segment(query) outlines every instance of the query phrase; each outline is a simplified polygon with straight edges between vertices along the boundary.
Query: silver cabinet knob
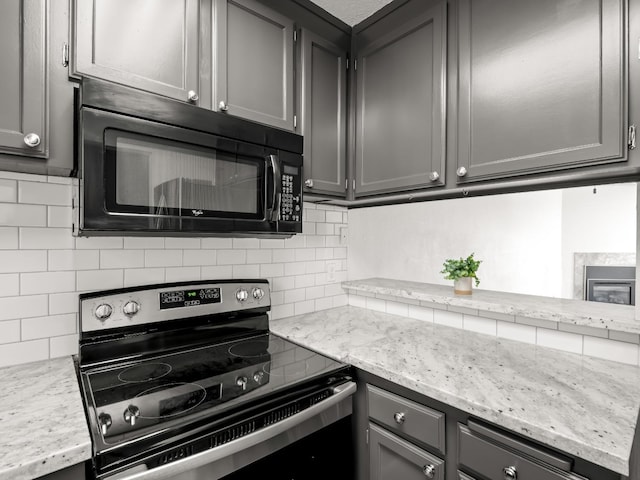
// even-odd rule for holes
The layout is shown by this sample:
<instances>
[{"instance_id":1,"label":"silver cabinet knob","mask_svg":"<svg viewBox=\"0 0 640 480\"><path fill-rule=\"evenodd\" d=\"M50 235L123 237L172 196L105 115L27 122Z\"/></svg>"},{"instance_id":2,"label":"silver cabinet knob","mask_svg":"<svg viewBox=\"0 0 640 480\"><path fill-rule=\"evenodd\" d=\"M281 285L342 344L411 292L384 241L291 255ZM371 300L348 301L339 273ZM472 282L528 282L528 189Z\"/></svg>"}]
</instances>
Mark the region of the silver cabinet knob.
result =
<instances>
[{"instance_id":1,"label":"silver cabinet knob","mask_svg":"<svg viewBox=\"0 0 640 480\"><path fill-rule=\"evenodd\" d=\"M467 172L467 169L464 167L462 166L457 169L456 173L458 177L462 177L466 176Z\"/></svg>"},{"instance_id":2,"label":"silver cabinet knob","mask_svg":"<svg viewBox=\"0 0 640 480\"><path fill-rule=\"evenodd\" d=\"M191 90L187 92L188 100L191 102L195 102L199 100L199 98L198 93L193 90Z\"/></svg>"},{"instance_id":3,"label":"silver cabinet knob","mask_svg":"<svg viewBox=\"0 0 640 480\"><path fill-rule=\"evenodd\" d=\"M253 298L257 300L261 300L264 296L264 290L258 287L256 287L252 289L252 294Z\"/></svg>"},{"instance_id":4,"label":"silver cabinet knob","mask_svg":"<svg viewBox=\"0 0 640 480\"><path fill-rule=\"evenodd\" d=\"M131 426L135 426L136 420L140 415L140 411L139 408L133 405L129 405L125 411L123 416L125 421L126 422L130 424Z\"/></svg>"},{"instance_id":5,"label":"silver cabinet knob","mask_svg":"<svg viewBox=\"0 0 640 480\"><path fill-rule=\"evenodd\" d=\"M28 147L32 148L37 147L40 143L41 141L39 136L35 133L28 133L28 134L24 136L24 142Z\"/></svg>"},{"instance_id":6,"label":"silver cabinet knob","mask_svg":"<svg viewBox=\"0 0 640 480\"><path fill-rule=\"evenodd\" d=\"M440 174L436 171L434 171L430 173L429 176L430 181L436 182L434 181L436 181L440 178Z\"/></svg>"},{"instance_id":7,"label":"silver cabinet knob","mask_svg":"<svg viewBox=\"0 0 640 480\"><path fill-rule=\"evenodd\" d=\"M517 480L517 471L515 466L509 466L503 468L504 480Z\"/></svg>"},{"instance_id":8,"label":"silver cabinet knob","mask_svg":"<svg viewBox=\"0 0 640 480\"><path fill-rule=\"evenodd\" d=\"M426 465L423 467L423 471L424 475L428 478L434 478L436 473L436 468L434 465L430 464L431 465Z\"/></svg>"},{"instance_id":9,"label":"silver cabinet knob","mask_svg":"<svg viewBox=\"0 0 640 480\"><path fill-rule=\"evenodd\" d=\"M111 416L105 413L101 413L98 417L98 421L101 433L104 437L106 435L107 431L112 424L112 420Z\"/></svg>"},{"instance_id":10,"label":"silver cabinet knob","mask_svg":"<svg viewBox=\"0 0 640 480\"><path fill-rule=\"evenodd\" d=\"M236 291L236 297L237 301L242 302L243 302L247 300L249 295L246 289L242 288L241 288Z\"/></svg>"},{"instance_id":11,"label":"silver cabinet knob","mask_svg":"<svg viewBox=\"0 0 640 480\"><path fill-rule=\"evenodd\" d=\"M397 424L402 424L405 422L406 418L406 416L404 412L396 412L394 415L394 419Z\"/></svg>"},{"instance_id":12,"label":"silver cabinet knob","mask_svg":"<svg viewBox=\"0 0 640 480\"><path fill-rule=\"evenodd\" d=\"M134 301L129 301L124 305L123 309L123 313L126 315L130 317L136 314L137 314L140 309L140 305L138 302Z\"/></svg>"},{"instance_id":13,"label":"silver cabinet knob","mask_svg":"<svg viewBox=\"0 0 640 480\"><path fill-rule=\"evenodd\" d=\"M304 183L305 187L312 188L314 187L314 181L311 179L306 179Z\"/></svg>"},{"instance_id":14,"label":"silver cabinet knob","mask_svg":"<svg viewBox=\"0 0 640 480\"><path fill-rule=\"evenodd\" d=\"M243 391L247 390L246 389L248 380L247 377L243 376L240 376L236 378L236 385L242 388Z\"/></svg>"},{"instance_id":15,"label":"silver cabinet knob","mask_svg":"<svg viewBox=\"0 0 640 480\"><path fill-rule=\"evenodd\" d=\"M110 317L112 313L112 309L111 305L107 304L100 304L96 309L94 314L99 320L104 321Z\"/></svg>"},{"instance_id":16,"label":"silver cabinet knob","mask_svg":"<svg viewBox=\"0 0 640 480\"><path fill-rule=\"evenodd\" d=\"M229 108L225 101L220 101L218 105L218 110L224 112L228 111Z\"/></svg>"}]
</instances>

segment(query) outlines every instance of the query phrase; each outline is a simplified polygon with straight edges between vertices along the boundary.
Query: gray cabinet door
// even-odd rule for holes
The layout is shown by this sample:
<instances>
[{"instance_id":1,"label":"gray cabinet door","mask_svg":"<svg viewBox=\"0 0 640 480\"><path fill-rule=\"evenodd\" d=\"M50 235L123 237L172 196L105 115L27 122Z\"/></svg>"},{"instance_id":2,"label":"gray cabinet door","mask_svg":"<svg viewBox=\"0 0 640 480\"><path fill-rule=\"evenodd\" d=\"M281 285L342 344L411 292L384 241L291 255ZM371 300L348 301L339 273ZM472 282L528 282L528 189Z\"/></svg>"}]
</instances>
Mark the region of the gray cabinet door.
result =
<instances>
[{"instance_id":1,"label":"gray cabinet door","mask_svg":"<svg viewBox=\"0 0 640 480\"><path fill-rule=\"evenodd\" d=\"M294 25L292 20L280 14L255 0L216 0L214 11L214 108L230 114L289 130L294 129L293 50Z\"/></svg>"},{"instance_id":2,"label":"gray cabinet door","mask_svg":"<svg viewBox=\"0 0 640 480\"><path fill-rule=\"evenodd\" d=\"M493 178L623 160L626 132L625 110L623 0L460 0L459 5L459 68L457 126L458 167L466 168L466 176L459 176L460 182Z\"/></svg>"},{"instance_id":3,"label":"gray cabinet door","mask_svg":"<svg viewBox=\"0 0 640 480\"><path fill-rule=\"evenodd\" d=\"M357 60L356 167L356 195L378 193L441 185L444 181L445 141L446 29L446 2L441 2L423 14L367 46L360 46Z\"/></svg>"},{"instance_id":4,"label":"gray cabinet door","mask_svg":"<svg viewBox=\"0 0 640 480\"><path fill-rule=\"evenodd\" d=\"M199 0L75 0L76 26L74 56L74 70L76 74L93 76L174 98L187 101L190 89L198 93L198 76Z\"/></svg>"},{"instance_id":5,"label":"gray cabinet door","mask_svg":"<svg viewBox=\"0 0 640 480\"><path fill-rule=\"evenodd\" d=\"M437 480L445 480L445 465L443 460L428 453L375 425L370 423L369 441L370 445L370 480L423 480L428 477Z\"/></svg>"},{"instance_id":6,"label":"gray cabinet door","mask_svg":"<svg viewBox=\"0 0 640 480\"><path fill-rule=\"evenodd\" d=\"M23 155L44 157L48 154L46 76L47 57L46 53L47 5L46 0L4 0L0 5L0 152Z\"/></svg>"},{"instance_id":7,"label":"gray cabinet door","mask_svg":"<svg viewBox=\"0 0 640 480\"><path fill-rule=\"evenodd\" d=\"M303 30L301 36L301 97L302 115L301 130L304 137L304 168L306 191L310 193L326 193L346 196L346 101L347 53L337 46L308 30Z\"/></svg>"}]
</instances>

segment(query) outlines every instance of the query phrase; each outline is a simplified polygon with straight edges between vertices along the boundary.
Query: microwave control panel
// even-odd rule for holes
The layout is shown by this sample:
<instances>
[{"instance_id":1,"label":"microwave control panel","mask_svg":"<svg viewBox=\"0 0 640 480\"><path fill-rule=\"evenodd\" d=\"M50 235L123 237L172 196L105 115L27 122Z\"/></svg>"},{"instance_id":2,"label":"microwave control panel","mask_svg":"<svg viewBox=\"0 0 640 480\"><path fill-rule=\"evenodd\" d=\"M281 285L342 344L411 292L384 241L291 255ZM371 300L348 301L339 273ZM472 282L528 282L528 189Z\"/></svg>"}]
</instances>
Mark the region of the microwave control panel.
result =
<instances>
[{"instance_id":1,"label":"microwave control panel","mask_svg":"<svg viewBox=\"0 0 640 480\"><path fill-rule=\"evenodd\" d=\"M282 172L282 192L280 212L280 217L281 221L302 222L302 206L301 183L301 175L300 168L292 165L284 165Z\"/></svg>"}]
</instances>

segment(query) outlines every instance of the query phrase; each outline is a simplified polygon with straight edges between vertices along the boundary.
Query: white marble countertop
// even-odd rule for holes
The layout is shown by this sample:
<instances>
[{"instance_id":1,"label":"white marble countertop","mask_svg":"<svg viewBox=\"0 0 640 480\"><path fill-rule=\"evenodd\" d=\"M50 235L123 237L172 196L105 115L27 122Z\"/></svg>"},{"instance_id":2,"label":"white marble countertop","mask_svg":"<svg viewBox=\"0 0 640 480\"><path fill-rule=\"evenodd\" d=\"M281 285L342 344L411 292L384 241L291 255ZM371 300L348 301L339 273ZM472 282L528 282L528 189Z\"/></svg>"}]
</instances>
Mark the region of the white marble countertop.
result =
<instances>
[{"instance_id":1,"label":"white marble countertop","mask_svg":"<svg viewBox=\"0 0 640 480\"><path fill-rule=\"evenodd\" d=\"M305 346L513 431L624 475L628 475L630 454L640 407L640 368L503 339L354 307L342 307L334 309L271 321L271 331Z\"/></svg>"},{"instance_id":2,"label":"white marble countertop","mask_svg":"<svg viewBox=\"0 0 640 480\"><path fill-rule=\"evenodd\" d=\"M431 304L461 307L503 314L513 315L590 327L607 329L636 334L640 334L640 320L635 319L635 307L631 306L548 297L475 289L472 295L457 295L453 293L453 286L448 286L380 278L367 279L343 282L342 286L348 291L355 291L419 301L421 305L429 307Z\"/></svg>"},{"instance_id":3,"label":"white marble countertop","mask_svg":"<svg viewBox=\"0 0 640 480\"><path fill-rule=\"evenodd\" d=\"M0 411L0 480L12 480L33 479L83 462L91 457L91 442L72 357L55 359L1 368L0 375L1 406Z\"/></svg>"}]
</instances>

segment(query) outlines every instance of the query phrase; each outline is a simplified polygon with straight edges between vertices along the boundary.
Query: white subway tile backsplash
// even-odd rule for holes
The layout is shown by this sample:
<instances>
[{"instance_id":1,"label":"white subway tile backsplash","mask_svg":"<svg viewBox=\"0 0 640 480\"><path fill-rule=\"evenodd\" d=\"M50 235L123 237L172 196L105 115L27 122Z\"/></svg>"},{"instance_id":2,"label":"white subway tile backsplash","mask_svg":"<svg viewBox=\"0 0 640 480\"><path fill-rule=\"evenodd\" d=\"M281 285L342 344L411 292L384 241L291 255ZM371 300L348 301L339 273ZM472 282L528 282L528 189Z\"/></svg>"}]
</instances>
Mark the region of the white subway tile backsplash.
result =
<instances>
[{"instance_id":1,"label":"white subway tile backsplash","mask_svg":"<svg viewBox=\"0 0 640 480\"><path fill-rule=\"evenodd\" d=\"M503 321L497 320L497 336L503 338L531 344L536 344L536 328L532 326L516 324L516 323L509 321Z\"/></svg>"},{"instance_id":2,"label":"white subway tile backsplash","mask_svg":"<svg viewBox=\"0 0 640 480\"><path fill-rule=\"evenodd\" d=\"M634 344L589 336L584 336L584 354L587 355L605 359L634 365L638 365L639 357L639 346Z\"/></svg>"},{"instance_id":3,"label":"white subway tile backsplash","mask_svg":"<svg viewBox=\"0 0 640 480\"><path fill-rule=\"evenodd\" d=\"M183 266L183 250L144 250L144 267L172 267Z\"/></svg>"},{"instance_id":4,"label":"white subway tile backsplash","mask_svg":"<svg viewBox=\"0 0 640 480\"><path fill-rule=\"evenodd\" d=\"M5 203L13 203L17 202L17 182L14 180L0 179L0 202Z\"/></svg>"},{"instance_id":5,"label":"white subway tile backsplash","mask_svg":"<svg viewBox=\"0 0 640 480\"><path fill-rule=\"evenodd\" d=\"M313 312L315 308L315 301L313 300L307 300L309 301L304 301L295 303L294 306L294 314L296 315L300 315Z\"/></svg>"},{"instance_id":6,"label":"white subway tile backsplash","mask_svg":"<svg viewBox=\"0 0 640 480\"><path fill-rule=\"evenodd\" d=\"M386 301L386 312L393 315L397 315L407 317L409 314L409 305L398 302L390 301Z\"/></svg>"},{"instance_id":7,"label":"white subway tile backsplash","mask_svg":"<svg viewBox=\"0 0 640 480\"><path fill-rule=\"evenodd\" d=\"M217 250L211 249L202 249L200 250L185 250L183 253L183 266L209 266L217 264Z\"/></svg>"},{"instance_id":8,"label":"white subway tile backsplash","mask_svg":"<svg viewBox=\"0 0 640 480\"><path fill-rule=\"evenodd\" d=\"M573 353L583 354L583 338L581 335L542 328L537 328L537 337L536 344L543 346L553 348Z\"/></svg>"},{"instance_id":9,"label":"white subway tile backsplash","mask_svg":"<svg viewBox=\"0 0 640 480\"><path fill-rule=\"evenodd\" d=\"M19 342L20 340L20 320L8 320L4 321L0 321L0 344Z\"/></svg>"},{"instance_id":10,"label":"white subway tile backsplash","mask_svg":"<svg viewBox=\"0 0 640 480\"><path fill-rule=\"evenodd\" d=\"M325 221L328 223L343 223L343 216L341 211L327 211Z\"/></svg>"},{"instance_id":11,"label":"white subway tile backsplash","mask_svg":"<svg viewBox=\"0 0 640 480\"><path fill-rule=\"evenodd\" d=\"M638 334L629 333L625 332L621 332L610 330L609 333L609 338L612 340L622 341L623 342L639 344L640 342L640 335Z\"/></svg>"},{"instance_id":12,"label":"white subway tile backsplash","mask_svg":"<svg viewBox=\"0 0 640 480\"><path fill-rule=\"evenodd\" d=\"M323 297L315 300L315 311L328 310L326 309L334 308L333 299L332 297Z\"/></svg>"},{"instance_id":13,"label":"white subway tile backsplash","mask_svg":"<svg viewBox=\"0 0 640 480\"><path fill-rule=\"evenodd\" d=\"M279 249L275 250L271 250L272 254L272 261L275 263L284 263L291 262L295 261L295 250L283 249Z\"/></svg>"},{"instance_id":14,"label":"white subway tile backsplash","mask_svg":"<svg viewBox=\"0 0 640 480\"><path fill-rule=\"evenodd\" d=\"M325 297L325 290L323 286L316 286L312 287L309 287L305 289L305 295L307 300L308 300L315 299L313 300L319 299Z\"/></svg>"},{"instance_id":15,"label":"white subway tile backsplash","mask_svg":"<svg viewBox=\"0 0 640 480\"><path fill-rule=\"evenodd\" d=\"M48 252L48 271L63 271L67 270L71 271L84 270L92 270L99 269L100 265L100 251L96 250L52 250Z\"/></svg>"},{"instance_id":16,"label":"white subway tile backsplash","mask_svg":"<svg viewBox=\"0 0 640 480\"><path fill-rule=\"evenodd\" d=\"M72 190L70 185L65 185L49 183L44 184L24 181L20 181L18 187L18 199L19 203L26 204L52 205L67 206L71 206Z\"/></svg>"},{"instance_id":17,"label":"white subway tile backsplash","mask_svg":"<svg viewBox=\"0 0 640 480\"><path fill-rule=\"evenodd\" d=\"M324 223L317 223L316 226L316 234L319 235L334 235L335 231L334 226L335 228L334 224Z\"/></svg>"},{"instance_id":18,"label":"white subway tile backsplash","mask_svg":"<svg viewBox=\"0 0 640 480\"><path fill-rule=\"evenodd\" d=\"M19 291L19 274L14 273L12 274L0 274L0 297L18 296L20 292Z\"/></svg>"},{"instance_id":19,"label":"white subway tile backsplash","mask_svg":"<svg viewBox=\"0 0 640 480\"><path fill-rule=\"evenodd\" d=\"M256 238L232 238L232 247L235 249L255 249L260 248L260 240Z\"/></svg>"},{"instance_id":20,"label":"white subway tile backsplash","mask_svg":"<svg viewBox=\"0 0 640 480\"><path fill-rule=\"evenodd\" d=\"M57 315L42 317L29 318L21 320L21 337L23 341L65 335L73 334L77 332L77 320L75 312L70 314Z\"/></svg>"},{"instance_id":21,"label":"white subway tile backsplash","mask_svg":"<svg viewBox=\"0 0 640 480\"><path fill-rule=\"evenodd\" d=\"M143 250L126 250L104 250L100 252L100 268L103 269L126 268L141 268L145 266L145 256Z\"/></svg>"},{"instance_id":22,"label":"white subway tile backsplash","mask_svg":"<svg viewBox=\"0 0 640 480\"><path fill-rule=\"evenodd\" d=\"M124 274L123 270L117 269L112 270L100 270L76 271L77 289L79 291L86 291L112 289L119 288L123 288L124 284Z\"/></svg>"},{"instance_id":23,"label":"white subway tile backsplash","mask_svg":"<svg viewBox=\"0 0 640 480\"><path fill-rule=\"evenodd\" d=\"M123 237L77 237L75 239L76 249L90 249L94 250L113 249L123 249Z\"/></svg>"},{"instance_id":24,"label":"white subway tile backsplash","mask_svg":"<svg viewBox=\"0 0 640 480\"><path fill-rule=\"evenodd\" d=\"M260 265L260 277L271 278L284 276L284 263L275 263L273 264L264 264Z\"/></svg>"},{"instance_id":25,"label":"white subway tile backsplash","mask_svg":"<svg viewBox=\"0 0 640 480\"><path fill-rule=\"evenodd\" d=\"M0 227L0 250L9 250L18 249L19 245L19 231L17 227Z\"/></svg>"},{"instance_id":26,"label":"white subway tile backsplash","mask_svg":"<svg viewBox=\"0 0 640 480\"><path fill-rule=\"evenodd\" d=\"M220 238L212 237L210 238L201 238L201 248L206 249L232 249L232 238Z\"/></svg>"},{"instance_id":27,"label":"white subway tile backsplash","mask_svg":"<svg viewBox=\"0 0 640 480\"><path fill-rule=\"evenodd\" d=\"M47 207L43 205L34 205L14 204L0 203L0 225L7 226L37 226L45 227L47 224Z\"/></svg>"},{"instance_id":28,"label":"white subway tile backsplash","mask_svg":"<svg viewBox=\"0 0 640 480\"><path fill-rule=\"evenodd\" d=\"M340 295L336 295L331 297L333 301L333 306L334 308L348 305L348 295L344 294Z\"/></svg>"},{"instance_id":29,"label":"white subway tile backsplash","mask_svg":"<svg viewBox=\"0 0 640 480\"><path fill-rule=\"evenodd\" d=\"M48 295L26 295L24 296L8 297L0 298L0 321L6 320L35 317L47 315L48 311Z\"/></svg>"},{"instance_id":30,"label":"white subway tile backsplash","mask_svg":"<svg viewBox=\"0 0 640 480\"><path fill-rule=\"evenodd\" d=\"M306 208L307 206L305 203L304 207L303 214L304 221L309 222L318 223L326 221L326 212L323 210L321 210Z\"/></svg>"},{"instance_id":31,"label":"white subway tile backsplash","mask_svg":"<svg viewBox=\"0 0 640 480\"><path fill-rule=\"evenodd\" d=\"M165 239L160 237L125 237L123 247L126 249L140 249L144 250L159 249L165 249Z\"/></svg>"},{"instance_id":32,"label":"white subway tile backsplash","mask_svg":"<svg viewBox=\"0 0 640 480\"><path fill-rule=\"evenodd\" d=\"M29 272L47 271L47 251L37 251L0 250L0 273Z\"/></svg>"},{"instance_id":33,"label":"white subway tile backsplash","mask_svg":"<svg viewBox=\"0 0 640 480\"><path fill-rule=\"evenodd\" d=\"M50 358L54 358L76 354L78 353L78 347L79 337L76 333L72 335L59 336L50 338Z\"/></svg>"},{"instance_id":34,"label":"white subway tile backsplash","mask_svg":"<svg viewBox=\"0 0 640 480\"><path fill-rule=\"evenodd\" d=\"M312 261L316 260L315 249L309 248L299 248L295 250L295 262L301 262Z\"/></svg>"},{"instance_id":35,"label":"white subway tile backsplash","mask_svg":"<svg viewBox=\"0 0 640 480\"><path fill-rule=\"evenodd\" d=\"M311 235L307 235L305 238L305 244L307 248L320 248L325 247L326 241L326 236Z\"/></svg>"},{"instance_id":36,"label":"white subway tile backsplash","mask_svg":"<svg viewBox=\"0 0 640 480\"><path fill-rule=\"evenodd\" d=\"M77 313L79 308L78 292L69 292L65 293L49 294L49 314L54 315L68 313Z\"/></svg>"},{"instance_id":37,"label":"white subway tile backsplash","mask_svg":"<svg viewBox=\"0 0 640 480\"><path fill-rule=\"evenodd\" d=\"M285 266L285 276L290 276L301 275L307 273L306 267L304 263L286 263Z\"/></svg>"},{"instance_id":38,"label":"white subway tile backsplash","mask_svg":"<svg viewBox=\"0 0 640 480\"><path fill-rule=\"evenodd\" d=\"M277 292L271 290L270 295L271 300L271 304L272 306L285 304L284 303L284 292L281 291Z\"/></svg>"},{"instance_id":39,"label":"white subway tile backsplash","mask_svg":"<svg viewBox=\"0 0 640 480\"><path fill-rule=\"evenodd\" d=\"M136 268L128 269L130 268L124 270L124 287L129 287L139 285L149 285L159 283L163 283L165 280L165 268Z\"/></svg>"},{"instance_id":40,"label":"white subway tile backsplash","mask_svg":"<svg viewBox=\"0 0 640 480\"><path fill-rule=\"evenodd\" d=\"M71 292L76 290L76 274L72 271L64 272L52 272L30 273L24 273L20 274L20 295L28 295L48 293L54 293Z\"/></svg>"},{"instance_id":41,"label":"white subway tile backsplash","mask_svg":"<svg viewBox=\"0 0 640 480\"><path fill-rule=\"evenodd\" d=\"M186 266L184 267L170 267L165 269L165 281L169 282L196 281L201 279L201 270L200 266Z\"/></svg>"},{"instance_id":42,"label":"white subway tile backsplash","mask_svg":"<svg viewBox=\"0 0 640 480\"><path fill-rule=\"evenodd\" d=\"M430 308L423 307L415 305L409 304L408 307L408 316L411 318L423 321L430 322L434 322L434 310Z\"/></svg>"},{"instance_id":43,"label":"white subway tile backsplash","mask_svg":"<svg viewBox=\"0 0 640 480\"><path fill-rule=\"evenodd\" d=\"M233 278L241 279L245 279L256 278L260 276L260 265L233 265L232 274Z\"/></svg>"},{"instance_id":44,"label":"white subway tile backsplash","mask_svg":"<svg viewBox=\"0 0 640 480\"><path fill-rule=\"evenodd\" d=\"M201 266L201 278L204 280L211 280L229 278L233 278L233 267L230 265L226 266Z\"/></svg>"},{"instance_id":45,"label":"white subway tile backsplash","mask_svg":"<svg viewBox=\"0 0 640 480\"><path fill-rule=\"evenodd\" d=\"M165 249L201 249L201 238L178 238L170 237L165 239Z\"/></svg>"},{"instance_id":46,"label":"white subway tile backsplash","mask_svg":"<svg viewBox=\"0 0 640 480\"><path fill-rule=\"evenodd\" d=\"M295 314L294 304L283 304L285 305L280 305L272 307L271 311L270 318L275 320L276 319L289 317Z\"/></svg>"},{"instance_id":47,"label":"white subway tile backsplash","mask_svg":"<svg viewBox=\"0 0 640 480\"><path fill-rule=\"evenodd\" d=\"M354 294L349 294L348 297L348 305L361 308L366 308L366 297Z\"/></svg>"},{"instance_id":48,"label":"white subway tile backsplash","mask_svg":"<svg viewBox=\"0 0 640 480\"><path fill-rule=\"evenodd\" d=\"M285 246L285 240L283 239L260 239L260 248L269 249L273 249L284 248Z\"/></svg>"},{"instance_id":49,"label":"white subway tile backsplash","mask_svg":"<svg viewBox=\"0 0 640 480\"><path fill-rule=\"evenodd\" d=\"M285 290L285 303L294 303L306 300L306 292L304 288L300 288L296 289Z\"/></svg>"},{"instance_id":50,"label":"white subway tile backsplash","mask_svg":"<svg viewBox=\"0 0 640 480\"><path fill-rule=\"evenodd\" d=\"M295 288L301 288L310 287L315 285L315 275L313 274L306 274L304 275L299 275L295 277Z\"/></svg>"},{"instance_id":51,"label":"white subway tile backsplash","mask_svg":"<svg viewBox=\"0 0 640 480\"><path fill-rule=\"evenodd\" d=\"M475 332L489 335L496 336L497 333L496 320L490 319L485 318L474 315L463 314L463 329Z\"/></svg>"},{"instance_id":52,"label":"white subway tile backsplash","mask_svg":"<svg viewBox=\"0 0 640 480\"><path fill-rule=\"evenodd\" d=\"M247 250L247 264L268 264L272 263L272 251L270 250L250 249L252 250Z\"/></svg>"},{"instance_id":53,"label":"white subway tile backsplash","mask_svg":"<svg viewBox=\"0 0 640 480\"><path fill-rule=\"evenodd\" d=\"M246 250L219 250L217 254L217 263L220 265L231 265L246 264Z\"/></svg>"},{"instance_id":54,"label":"white subway tile backsplash","mask_svg":"<svg viewBox=\"0 0 640 480\"><path fill-rule=\"evenodd\" d=\"M447 326L463 329L463 314L460 313L434 309L434 323Z\"/></svg>"},{"instance_id":55,"label":"white subway tile backsplash","mask_svg":"<svg viewBox=\"0 0 640 480\"><path fill-rule=\"evenodd\" d=\"M47 226L52 227L71 228L72 224L72 208L65 206L47 206Z\"/></svg>"},{"instance_id":56,"label":"white subway tile backsplash","mask_svg":"<svg viewBox=\"0 0 640 480\"><path fill-rule=\"evenodd\" d=\"M367 297L366 300L366 308L372 310L382 312L386 312L386 301L375 298Z\"/></svg>"},{"instance_id":57,"label":"white subway tile backsplash","mask_svg":"<svg viewBox=\"0 0 640 480\"><path fill-rule=\"evenodd\" d=\"M49 338L29 341L0 345L0 367L20 364L42 360L49 358Z\"/></svg>"},{"instance_id":58,"label":"white subway tile backsplash","mask_svg":"<svg viewBox=\"0 0 640 480\"><path fill-rule=\"evenodd\" d=\"M294 277L287 277L273 278L271 284L271 291L284 291L295 288L295 281Z\"/></svg>"}]
</instances>

